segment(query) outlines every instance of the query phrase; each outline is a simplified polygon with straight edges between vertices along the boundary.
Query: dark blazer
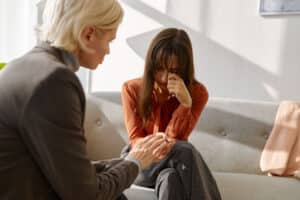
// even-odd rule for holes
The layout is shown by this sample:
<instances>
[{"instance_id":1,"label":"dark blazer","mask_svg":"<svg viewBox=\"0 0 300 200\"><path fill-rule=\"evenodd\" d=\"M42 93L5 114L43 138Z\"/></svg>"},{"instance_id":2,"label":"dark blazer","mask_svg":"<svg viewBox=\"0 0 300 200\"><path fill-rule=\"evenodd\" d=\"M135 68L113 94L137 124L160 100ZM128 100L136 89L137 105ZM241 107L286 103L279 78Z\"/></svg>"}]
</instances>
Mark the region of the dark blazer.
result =
<instances>
[{"instance_id":1,"label":"dark blazer","mask_svg":"<svg viewBox=\"0 0 300 200\"><path fill-rule=\"evenodd\" d=\"M52 47L46 43L42 43L25 55L9 63L0 73L0 200L30 200L51 199L51 195L54 199L73 200L79 200L114 199L121 195L122 191L130 186L138 174L138 166L132 162L119 159L120 160L98 162L93 166L86 154L86 142L83 127L85 108L85 96L81 84L74 73L79 67L74 55L65 51Z\"/></svg>"}]
</instances>

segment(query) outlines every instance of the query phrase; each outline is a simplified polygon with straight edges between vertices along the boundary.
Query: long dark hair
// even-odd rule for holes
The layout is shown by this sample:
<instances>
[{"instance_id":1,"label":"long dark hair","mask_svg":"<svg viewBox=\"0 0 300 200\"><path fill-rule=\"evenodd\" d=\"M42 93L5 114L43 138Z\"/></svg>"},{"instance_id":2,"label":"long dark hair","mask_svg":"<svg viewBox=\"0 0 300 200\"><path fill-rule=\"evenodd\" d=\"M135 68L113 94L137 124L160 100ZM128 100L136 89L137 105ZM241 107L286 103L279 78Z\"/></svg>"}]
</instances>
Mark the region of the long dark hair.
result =
<instances>
[{"instance_id":1,"label":"long dark hair","mask_svg":"<svg viewBox=\"0 0 300 200\"><path fill-rule=\"evenodd\" d=\"M144 74L142 80L142 87L139 93L138 112L143 122L143 126L145 126L150 116L151 110L152 109L151 104L152 95L154 84L154 77L155 71L162 66L167 66L171 58L175 56L177 58L178 66L182 69L178 75L182 78L191 94L193 84L195 80L194 73L194 66L192 46L191 42L188 35L184 30L173 28L167 28L158 33L154 38L151 43L148 49L145 62Z\"/></svg>"}]
</instances>

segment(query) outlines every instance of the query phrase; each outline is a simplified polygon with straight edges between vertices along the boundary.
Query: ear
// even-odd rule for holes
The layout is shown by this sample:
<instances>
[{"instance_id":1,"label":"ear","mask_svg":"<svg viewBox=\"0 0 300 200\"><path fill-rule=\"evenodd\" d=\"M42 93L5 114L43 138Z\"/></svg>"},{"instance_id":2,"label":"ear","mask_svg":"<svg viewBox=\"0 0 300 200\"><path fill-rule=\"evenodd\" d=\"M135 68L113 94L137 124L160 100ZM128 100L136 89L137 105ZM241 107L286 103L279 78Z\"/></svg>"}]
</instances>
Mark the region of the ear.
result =
<instances>
[{"instance_id":1,"label":"ear","mask_svg":"<svg viewBox=\"0 0 300 200\"><path fill-rule=\"evenodd\" d=\"M81 38L83 42L84 41L87 44L92 41L93 41L94 37L96 33L96 28L92 26L86 26L83 30L81 34Z\"/></svg>"}]
</instances>

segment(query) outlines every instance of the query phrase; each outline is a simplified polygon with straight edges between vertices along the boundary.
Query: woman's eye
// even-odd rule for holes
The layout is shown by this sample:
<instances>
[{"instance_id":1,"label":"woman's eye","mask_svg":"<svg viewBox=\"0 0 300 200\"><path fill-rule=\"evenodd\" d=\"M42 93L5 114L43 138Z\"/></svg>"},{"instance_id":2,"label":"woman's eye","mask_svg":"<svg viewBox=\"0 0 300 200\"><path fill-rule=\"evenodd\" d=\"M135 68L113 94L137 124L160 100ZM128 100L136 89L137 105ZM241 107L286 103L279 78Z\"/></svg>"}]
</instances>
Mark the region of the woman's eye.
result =
<instances>
[{"instance_id":1,"label":"woman's eye","mask_svg":"<svg viewBox=\"0 0 300 200\"><path fill-rule=\"evenodd\" d=\"M170 69L169 72L172 73L178 73L178 70L176 69Z\"/></svg>"},{"instance_id":2,"label":"woman's eye","mask_svg":"<svg viewBox=\"0 0 300 200\"><path fill-rule=\"evenodd\" d=\"M156 71L163 71L165 69L162 67L158 67L157 66Z\"/></svg>"}]
</instances>

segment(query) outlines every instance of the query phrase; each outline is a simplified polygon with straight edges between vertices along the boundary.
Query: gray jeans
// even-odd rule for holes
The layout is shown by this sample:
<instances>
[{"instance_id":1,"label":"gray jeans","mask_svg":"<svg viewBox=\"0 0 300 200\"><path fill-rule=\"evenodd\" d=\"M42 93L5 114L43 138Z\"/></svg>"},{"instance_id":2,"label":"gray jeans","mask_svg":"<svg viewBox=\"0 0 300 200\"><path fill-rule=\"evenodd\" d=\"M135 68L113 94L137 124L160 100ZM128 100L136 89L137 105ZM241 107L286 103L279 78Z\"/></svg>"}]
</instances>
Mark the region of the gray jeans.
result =
<instances>
[{"instance_id":1,"label":"gray jeans","mask_svg":"<svg viewBox=\"0 0 300 200\"><path fill-rule=\"evenodd\" d=\"M221 200L221 196L218 189L216 182L200 153L195 149L193 145L185 141L177 141L168 155L161 161L152 165L140 173L135 181L135 184L146 187L154 188L159 200ZM130 147L128 146L123 149L121 156L125 156L130 151Z\"/></svg>"}]
</instances>

